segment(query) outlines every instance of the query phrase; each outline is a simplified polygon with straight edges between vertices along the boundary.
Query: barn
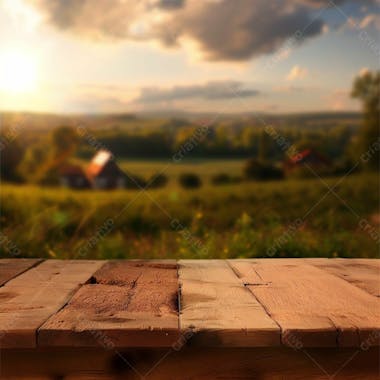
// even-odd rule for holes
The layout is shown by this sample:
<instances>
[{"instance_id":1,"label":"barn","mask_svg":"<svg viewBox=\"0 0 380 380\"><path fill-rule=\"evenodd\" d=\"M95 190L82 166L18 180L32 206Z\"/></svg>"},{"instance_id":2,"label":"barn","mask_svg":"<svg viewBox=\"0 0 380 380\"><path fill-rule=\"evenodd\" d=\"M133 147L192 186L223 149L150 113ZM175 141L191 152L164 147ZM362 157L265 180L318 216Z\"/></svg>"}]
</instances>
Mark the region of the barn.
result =
<instances>
[{"instance_id":1,"label":"barn","mask_svg":"<svg viewBox=\"0 0 380 380\"><path fill-rule=\"evenodd\" d=\"M61 186L76 189L87 189L91 187L90 181L87 178L85 173L81 167L77 165L65 164L59 168L59 175Z\"/></svg>"},{"instance_id":2,"label":"barn","mask_svg":"<svg viewBox=\"0 0 380 380\"><path fill-rule=\"evenodd\" d=\"M102 150L95 155L90 163L87 168L86 173L87 177L91 184L94 189L107 189L124 188L127 180L126 176L116 163L113 156L111 152Z\"/></svg>"},{"instance_id":3,"label":"barn","mask_svg":"<svg viewBox=\"0 0 380 380\"><path fill-rule=\"evenodd\" d=\"M331 163L329 159L325 157L314 149L306 149L291 157L285 163L285 170L288 171L299 168L306 164L307 165L314 168L327 168Z\"/></svg>"}]
</instances>

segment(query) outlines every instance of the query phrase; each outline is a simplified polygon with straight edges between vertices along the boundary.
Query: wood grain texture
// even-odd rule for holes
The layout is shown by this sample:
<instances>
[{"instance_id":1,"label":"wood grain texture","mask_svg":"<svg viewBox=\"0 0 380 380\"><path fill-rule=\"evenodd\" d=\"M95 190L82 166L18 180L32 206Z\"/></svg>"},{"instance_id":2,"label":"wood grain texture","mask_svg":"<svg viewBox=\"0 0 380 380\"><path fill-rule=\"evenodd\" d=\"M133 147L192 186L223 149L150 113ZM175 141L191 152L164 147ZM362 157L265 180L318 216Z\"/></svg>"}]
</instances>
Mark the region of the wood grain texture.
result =
<instances>
[{"instance_id":1,"label":"wood grain texture","mask_svg":"<svg viewBox=\"0 0 380 380\"><path fill-rule=\"evenodd\" d=\"M0 290L0 347L4 348L27 347L36 347L36 331L49 317L60 309L70 298L80 285L86 282L91 276L104 263L93 261L68 261L50 260L42 263L8 282Z\"/></svg>"},{"instance_id":2,"label":"wood grain texture","mask_svg":"<svg viewBox=\"0 0 380 380\"><path fill-rule=\"evenodd\" d=\"M319 268L339 277L377 297L380 297L380 260L368 259L305 259L305 261Z\"/></svg>"},{"instance_id":3,"label":"wood grain texture","mask_svg":"<svg viewBox=\"0 0 380 380\"><path fill-rule=\"evenodd\" d=\"M264 309L242 284L225 261L219 260L180 260L179 265L179 278L181 286L181 304L180 325L182 334L189 336L185 339L191 339L192 344L196 343L212 346L238 346L243 347L276 345L280 344L280 331L278 325L269 317Z\"/></svg>"},{"instance_id":4,"label":"wood grain texture","mask_svg":"<svg viewBox=\"0 0 380 380\"><path fill-rule=\"evenodd\" d=\"M291 347L317 347L342 346L367 348L380 345L380 298L378 292L378 280L379 260L351 259L267 259L215 260L183 260L178 263L172 260L141 261L137 260L104 262L96 261L69 261L47 260L29 269L13 260L0 260L7 264L2 271L7 282L0 289L0 347L36 347L36 334L39 344L44 347L63 346L116 348L137 347L171 347L176 350L186 345L236 347L278 346L281 342ZM178 304L178 287L181 286L181 296Z\"/></svg>"},{"instance_id":5,"label":"wood grain texture","mask_svg":"<svg viewBox=\"0 0 380 380\"><path fill-rule=\"evenodd\" d=\"M229 260L230 264L247 285L247 286L272 317L282 327L282 340L284 344L292 346L296 345L304 347L343 346L358 346L362 344L379 345L380 320L379 315L380 308L379 299L369 294L365 291L336 276L309 264L295 260Z\"/></svg>"},{"instance_id":6,"label":"wood grain texture","mask_svg":"<svg viewBox=\"0 0 380 380\"><path fill-rule=\"evenodd\" d=\"M13 278L19 275L34 266L43 261L42 259L23 259L0 259L0 287Z\"/></svg>"},{"instance_id":7,"label":"wood grain texture","mask_svg":"<svg viewBox=\"0 0 380 380\"><path fill-rule=\"evenodd\" d=\"M72 346L91 347L102 346L106 348L113 347L161 346L165 347L170 346L177 340L179 335L177 302L178 298L178 285L177 266L175 261L116 261L108 263L93 276L93 283L83 286L75 295L65 308L48 320L39 330L38 344L42 346Z\"/></svg>"},{"instance_id":8,"label":"wood grain texture","mask_svg":"<svg viewBox=\"0 0 380 380\"><path fill-rule=\"evenodd\" d=\"M374 259L361 259L323 258L287 258L277 259L264 259L266 262L289 263L306 263L326 271L360 288L377 297L380 297L380 260ZM252 259L238 259L241 260L252 261Z\"/></svg>"}]
</instances>

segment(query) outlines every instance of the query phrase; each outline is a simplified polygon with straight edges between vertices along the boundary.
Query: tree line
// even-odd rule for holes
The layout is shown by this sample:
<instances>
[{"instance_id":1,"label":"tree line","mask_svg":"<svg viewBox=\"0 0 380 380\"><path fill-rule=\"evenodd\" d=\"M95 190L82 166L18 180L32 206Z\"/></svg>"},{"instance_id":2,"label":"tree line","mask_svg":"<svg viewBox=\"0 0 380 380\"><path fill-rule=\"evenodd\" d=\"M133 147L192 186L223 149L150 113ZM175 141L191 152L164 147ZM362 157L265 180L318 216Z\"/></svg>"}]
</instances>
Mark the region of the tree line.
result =
<instances>
[{"instance_id":1,"label":"tree line","mask_svg":"<svg viewBox=\"0 0 380 380\"><path fill-rule=\"evenodd\" d=\"M32 129L26 134L11 128L2 129L0 136L0 171L1 179L11 181L24 181L40 183L47 183L56 179L58 167L64 163L75 158L90 159L99 147L111 151L117 159L171 159L181 149L183 159L196 158L252 158L261 163L273 165L287 159L292 151L300 151L304 149L313 149L326 156L336 165L345 169L359 160L361 167L379 169L380 72L368 72L355 79L352 88L352 96L362 101L364 118L359 130L343 122L333 126L326 126L322 119L310 129L286 123L276 126L276 135L281 136L282 141L286 141L288 149L284 150L280 142L268 133L268 125L255 124L250 120L246 122L230 120L205 125L175 120L167 121L153 128L138 128L126 130L117 126L104 129L99 128L64 126L33 136ZM193 139L200 127L208 131L197 138Z\"/></svg>"}]
</instances>

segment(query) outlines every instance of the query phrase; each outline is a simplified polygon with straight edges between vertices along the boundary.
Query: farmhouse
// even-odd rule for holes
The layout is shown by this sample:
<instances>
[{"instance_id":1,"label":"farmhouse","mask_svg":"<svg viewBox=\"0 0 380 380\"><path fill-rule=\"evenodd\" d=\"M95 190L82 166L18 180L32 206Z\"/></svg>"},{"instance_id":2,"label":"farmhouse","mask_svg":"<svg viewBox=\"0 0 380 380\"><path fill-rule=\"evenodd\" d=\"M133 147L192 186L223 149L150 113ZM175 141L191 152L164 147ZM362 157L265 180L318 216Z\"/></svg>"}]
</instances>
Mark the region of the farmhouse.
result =
<instances>
[{"instance_id":1,"label":"farmhouse","mask_svg":"<svg viewBox=\"0 0 380 380\"><path fill-rule=\"evenodd\" d=\"M60 182L63 187L67 187L77 189L83 189L90 188L91 186L90 182L86 176L85 172L83 171L81 167L77 165L66 164L59 169Z\"/></svg>"},{"instance_id":2,"label":"farmhouse","mask_svg":"<svg viewBox=\"0 0 380 380\"><path fill-rule=\"evenodd\" d=\"M66 164L59 169L59 175L61 186L77 189L81 189L90 188L104 190L120 188L140 189L146 185L144 180L136 176L123 172L116 163L111 152L104 150L100 150L93 158L84 172L80 166L74 165Z\"/></svg>"},{"instance_id":3,"label":"farmhouse","mask_svg":"<svg viewBox=\"0 0 380 380\"><path fill-rule=\"evenodd\" d=\"M98 189L105 189L124 188L126 184L126 176L116 163L110 151L101 150L95 155L90 163L87 168L86 173L87 177L91 184L93 188Z\"/></svg>"},{"instance_id":4,"label":"farmhouse","mask_svg":"<svg viewBox=\"0 0 380 380\"><path fill-rule=\"evenodd\" d=\"M318 152L312 149L306 149L296 154L286 161L284 165L286 171L290 171L302 167L305 163L311 167L316 168L322 168L327 167L332 163L328 159Z\"/></svg>"}]
</instances>

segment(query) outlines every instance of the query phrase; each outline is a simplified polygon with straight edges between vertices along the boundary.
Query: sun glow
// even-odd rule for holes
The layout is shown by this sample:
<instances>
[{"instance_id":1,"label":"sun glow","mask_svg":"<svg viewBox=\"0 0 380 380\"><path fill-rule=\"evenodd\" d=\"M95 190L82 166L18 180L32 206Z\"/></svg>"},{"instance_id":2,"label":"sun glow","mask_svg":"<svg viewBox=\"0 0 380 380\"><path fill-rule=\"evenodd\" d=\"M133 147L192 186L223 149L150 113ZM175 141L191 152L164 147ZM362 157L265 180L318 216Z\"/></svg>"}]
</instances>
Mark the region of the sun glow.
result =
<instances>
[{"instance_id":1,"label":"sun glow","mask_svg":"<svg viewBox=\"0 0 380 380\"><path fill-rule=\"evenodd\" d=\"M25 53L15 51L15 52L0 53L0 90L11 93L17 93L15 94L33 92L37 86L37 65L35 60L32 56Z\"/></svg>"}]
</instances>

